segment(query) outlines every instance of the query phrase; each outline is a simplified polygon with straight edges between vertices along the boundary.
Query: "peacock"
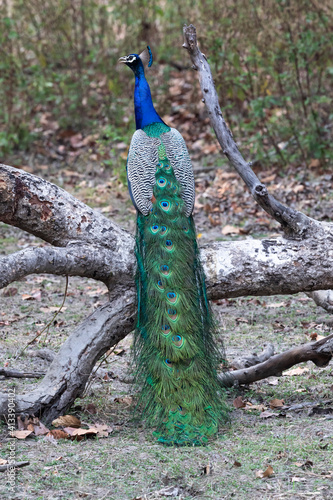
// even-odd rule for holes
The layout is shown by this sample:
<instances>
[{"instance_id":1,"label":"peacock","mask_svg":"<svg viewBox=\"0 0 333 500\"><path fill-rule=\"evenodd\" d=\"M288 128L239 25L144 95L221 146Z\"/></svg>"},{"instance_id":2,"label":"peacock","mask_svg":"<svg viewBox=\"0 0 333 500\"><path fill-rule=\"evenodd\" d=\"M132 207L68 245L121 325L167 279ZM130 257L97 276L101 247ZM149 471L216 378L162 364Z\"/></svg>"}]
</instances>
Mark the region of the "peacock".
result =
<instances>
[{"instance_id":1,"label":"peacock","mask_svg":"<svg viewBox=\"0 0 333 500\"><path fill-rule=\"evenodd\" d=\"M127 161L127 176L129 192L137 214L136 247L137 270L136 277L138 312L134 344L135 377L140 389L139 403L148 427L155 430L152 434L164 445L202 445L217 433L219 422L227 419L227 408L218 383L217 368L222 358L213 338L215 325L207 298L204 273L200 261L192 212L195 198L194 175L189 155L183 138L177 130L166 125L154 108L150 90L145 75L145 66L151 67L153 58L149 46L140 55L133 53L118 60L133 70L135 77L134 99L136 130L131 140Z\"/></svg>"}]
</instances>

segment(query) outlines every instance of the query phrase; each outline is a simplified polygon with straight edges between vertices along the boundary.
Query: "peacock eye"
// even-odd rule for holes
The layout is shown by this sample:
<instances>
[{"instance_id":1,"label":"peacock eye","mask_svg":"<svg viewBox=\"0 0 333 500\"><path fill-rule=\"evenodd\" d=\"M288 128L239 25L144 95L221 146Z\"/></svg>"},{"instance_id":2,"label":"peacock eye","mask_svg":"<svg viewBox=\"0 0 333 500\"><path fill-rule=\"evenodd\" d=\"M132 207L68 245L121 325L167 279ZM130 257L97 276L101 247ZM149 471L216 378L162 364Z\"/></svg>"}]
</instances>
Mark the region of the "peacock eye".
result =
<instances>
[{"instance_id":1,"label":"peacock eye","mask_svg":"<svg viewBox=\"0 0 333 500\"><path fill-rule=\"evenodd\" d=\"M171 247L172 245L172 241L170 240L166 240L166 246Z\"/></svg>"},{"instance_id":2,"label":"peacock eye","mask_svg":"<svg viewBox=\"0 0 333 500\"><path fill-rule=\"evenodd\" d=\"M165 201L163 201L159 204L161 204L161 207L166 208L170 207L169 206L169 202Z\"/></svg>"},{"instance_id":3,"label":"peacock eye","mask_svg":"<svg viewBox=\"0 0 333 500\"><path fill-rule=\"evenodd\" d=\"M163 325L162 326L162 330L164 334L168 334L170 331L171 330L169 325L167 324Z\"/></svg>"},{"instance_id":4,"label":"peacock eye","mask_svg":"<svg viewBox=\"0 0 333 500\"><path fill-rule=\"evenodd\" d=\"M169 266L165 265L161 265L161 271L163 272L167 272L169 270Z\"/></svg>"},{"instance_id":5,"label":"peacock eye","mask_svg":"<svg viewBox=\"0 0 333 500\"><path fill-rule=\"evenodd\" d=\"M166 179L162 177L160 178L159 178L158 182L160 186L162 186L166 185Z\"/></svg>"},{"instance_id":6,"label":"peacock eye","mask_svg":"<svg viewBox=\"0 0 333 500\"><path fill-rule=\"evenodd\" d=\"M167 295L168 298L171 299L175 298L176 296L177 295L173 292L169 292Z\"/></svg>"},{"instance_id":7,"label":"peacock eye","mask_svg":"<svg viewBox=\"0 0 333 500\"><path fill-rule=\"evenodd\" d=\"M159 226L157 224L153 224L151 227L152 232L155 233L159 230Z\"/></svg>"}]
</instances>

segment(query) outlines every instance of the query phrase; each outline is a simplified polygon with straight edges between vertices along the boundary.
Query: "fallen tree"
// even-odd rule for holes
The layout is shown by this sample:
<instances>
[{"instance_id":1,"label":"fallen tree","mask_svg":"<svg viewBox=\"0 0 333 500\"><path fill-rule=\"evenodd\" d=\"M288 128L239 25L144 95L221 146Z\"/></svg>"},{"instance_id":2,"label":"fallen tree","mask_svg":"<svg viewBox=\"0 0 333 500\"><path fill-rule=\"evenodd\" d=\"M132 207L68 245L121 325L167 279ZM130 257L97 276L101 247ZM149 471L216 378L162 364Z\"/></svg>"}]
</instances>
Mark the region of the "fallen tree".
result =
<instances>
[{"instance_id":1,"label":"fallen tree","mask_svg":"<svg viewBox=\"0 0 333 500\"><path fill-rule=\"evenodd\" d=\"M0 220L37 236L50 245L39 248L28 248L0 258L0 288L32 273L46 273L93 278L106 284L109 291L109 302L95 311L76 328L54 358L47 373L36 389L28 394L16 395L16 410L20 412L42 415L48 423L64 412L83 392L90 374L97 360L111 347L133 330L135 318L135 294L133 278L135 266L133 237L119 226L75 198L61 188L27 172L4 165L0 165ZM333 286L333 224L317 221L280 203L270 194L241 155L223 118L207 60L197 46L195 28L191 25L184 28L184 44L199 75L202 90L211 121L223 151L249 189L257 203L281 225L285 235L281 238L214 243L200 249L206 276L209 297L213 299L251 295L271 295L330 290ZM291 350L268 359L250 371L239 370L230 373L228 380L237 380L241 383L248 383L280 372L287 367L308 359L321 366L330 362L332 350L332 335L307 347L302 345L296 353ZM0 392L0 415L7 412L7 395ZM222 375L221 383L226 384L226 378Z\"/></svg>"}]
</instances>

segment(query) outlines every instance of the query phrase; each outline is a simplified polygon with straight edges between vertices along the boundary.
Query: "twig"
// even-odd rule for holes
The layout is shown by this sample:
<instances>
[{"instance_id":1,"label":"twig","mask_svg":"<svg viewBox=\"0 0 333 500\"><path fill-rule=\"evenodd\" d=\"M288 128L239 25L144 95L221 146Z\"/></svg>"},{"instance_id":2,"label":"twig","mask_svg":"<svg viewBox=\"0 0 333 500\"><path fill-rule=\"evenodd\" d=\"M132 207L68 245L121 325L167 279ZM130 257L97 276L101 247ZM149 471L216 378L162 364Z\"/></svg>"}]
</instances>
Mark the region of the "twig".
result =
<instances>
[{"instance_id":1,"label":"twig","mask_svg":"<svg viewBox=\"0 0 333 500\"><path fill-rule=\"evenodd\" d=\"M0 368L0 377L1 375L7 378L40 378L46 375L42 372L27 373L29 372L20 372L16 370L9 370L2 368Z\"/></svg>"},{"instance_id":2,"label":"twig","mask_svg":"<svg viewBox=\"0 0 333 500\"><path fill-rule=\"evenodd\" d=\"M23 462L19 462L12 464L8 464L0 465L0 472L4 472L8 470L9 469L16 468L14 469L30 465L30 462L28 461L21 461Z\"/></svg>"}]
</instances>

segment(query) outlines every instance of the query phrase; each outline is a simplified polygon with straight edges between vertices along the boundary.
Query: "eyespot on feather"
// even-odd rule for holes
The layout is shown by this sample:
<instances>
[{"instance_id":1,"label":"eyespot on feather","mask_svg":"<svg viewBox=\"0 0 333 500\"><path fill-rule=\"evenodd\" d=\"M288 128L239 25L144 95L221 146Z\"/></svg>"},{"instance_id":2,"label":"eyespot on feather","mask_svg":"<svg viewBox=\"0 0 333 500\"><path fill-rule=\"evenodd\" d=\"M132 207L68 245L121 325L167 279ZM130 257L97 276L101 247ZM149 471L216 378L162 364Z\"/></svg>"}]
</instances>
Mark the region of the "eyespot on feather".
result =
<instances>
[{"instance_id":1,"label":"eyespot on feather","mask_svg":"<svg viewBox=\"0 0 333 500\"><path fill-rule=\"evenodd\" d=\"M164 288L161 280L160 279L157 283L157 286L159 290L164 290Z\"/></svg>"},{"instance_id":2,"label":"eyespot on feather","mask_svg":"<svg viewBox=\"0 0 333 500\"><path fill-rule=\"evenodd\" d=\"M167 324L163 325L162 326L162 331L164 335L168 335L170 333L171 329L169 325Z\"/></svg>"},{"instance_id":3,"label":"eyespot on feather","mask_svg":"<svg viewBox=\"0 0 333 500\"><path fill-rule=\"evenodd\" d=\"M173 248L173 244L171 240L166 240L165 244L168 251L171 251Z\"/></svg>"},{"instance_id":4,"label":"eyespot on feather","mask_svg":"<svg viewBox=\"0 0 333 500\"><path fill-rule=\"evenodd\" d=\"M183 346L184 342L184 340L181 336L177 334L178 335L174 335L171 340L174 345L179 348Z\"/></svg>"},{"instance_id":5,"label":"eyespot on feather","mask_svg":"<svg viewBox=\"0 0 333 500\"><path fill-rule=\"evenodd\" d=\"M178 294L174 292L168 292L167 295L167 299L169 303L174 304L178 301Z\"/></svg>"},{"instance_id":6,"label":"eyespot on feather","mask_svg":"<svg viewBox=\"0 0 333 500\"><path fill-rule=\"evenodd\" d=\"M176 309L170 309L172 308L168 309L167 313L169 317L172 321L176 321L178 317L178 315Z\"/></svg>"},{"instance_id":7,"label":"eyespot on feather","mask_svg":"<svg viewBox=\"0 0 333 500\"><path fill-rule=\"evenodd\" d=\"M159 204L163 211L168 212L170 210L171 204L169 201L165 200L161 200Z\"/></svg>"},{"instance_id":8,"label":"eyespot on feather","mask_svg":"<svg viewBox=\"0 0 333 500\"><path fill-rule=\"evenodd\" d=\"M166 276L168 276L170 272L169 266L165 264L164 264L160 266L160 269L162 273Z\"/></svg>"},{"instance_id":9,"label":"eyespot on feather","mask_svg":"<svg viewBox=\"0 0 333 500\"><path fill-rule=\"evenodd\" d=\"M173 364L168 358L164 360L164 362L168 368L172 368L173 366Z\"/></svg>"}]
</instances>

